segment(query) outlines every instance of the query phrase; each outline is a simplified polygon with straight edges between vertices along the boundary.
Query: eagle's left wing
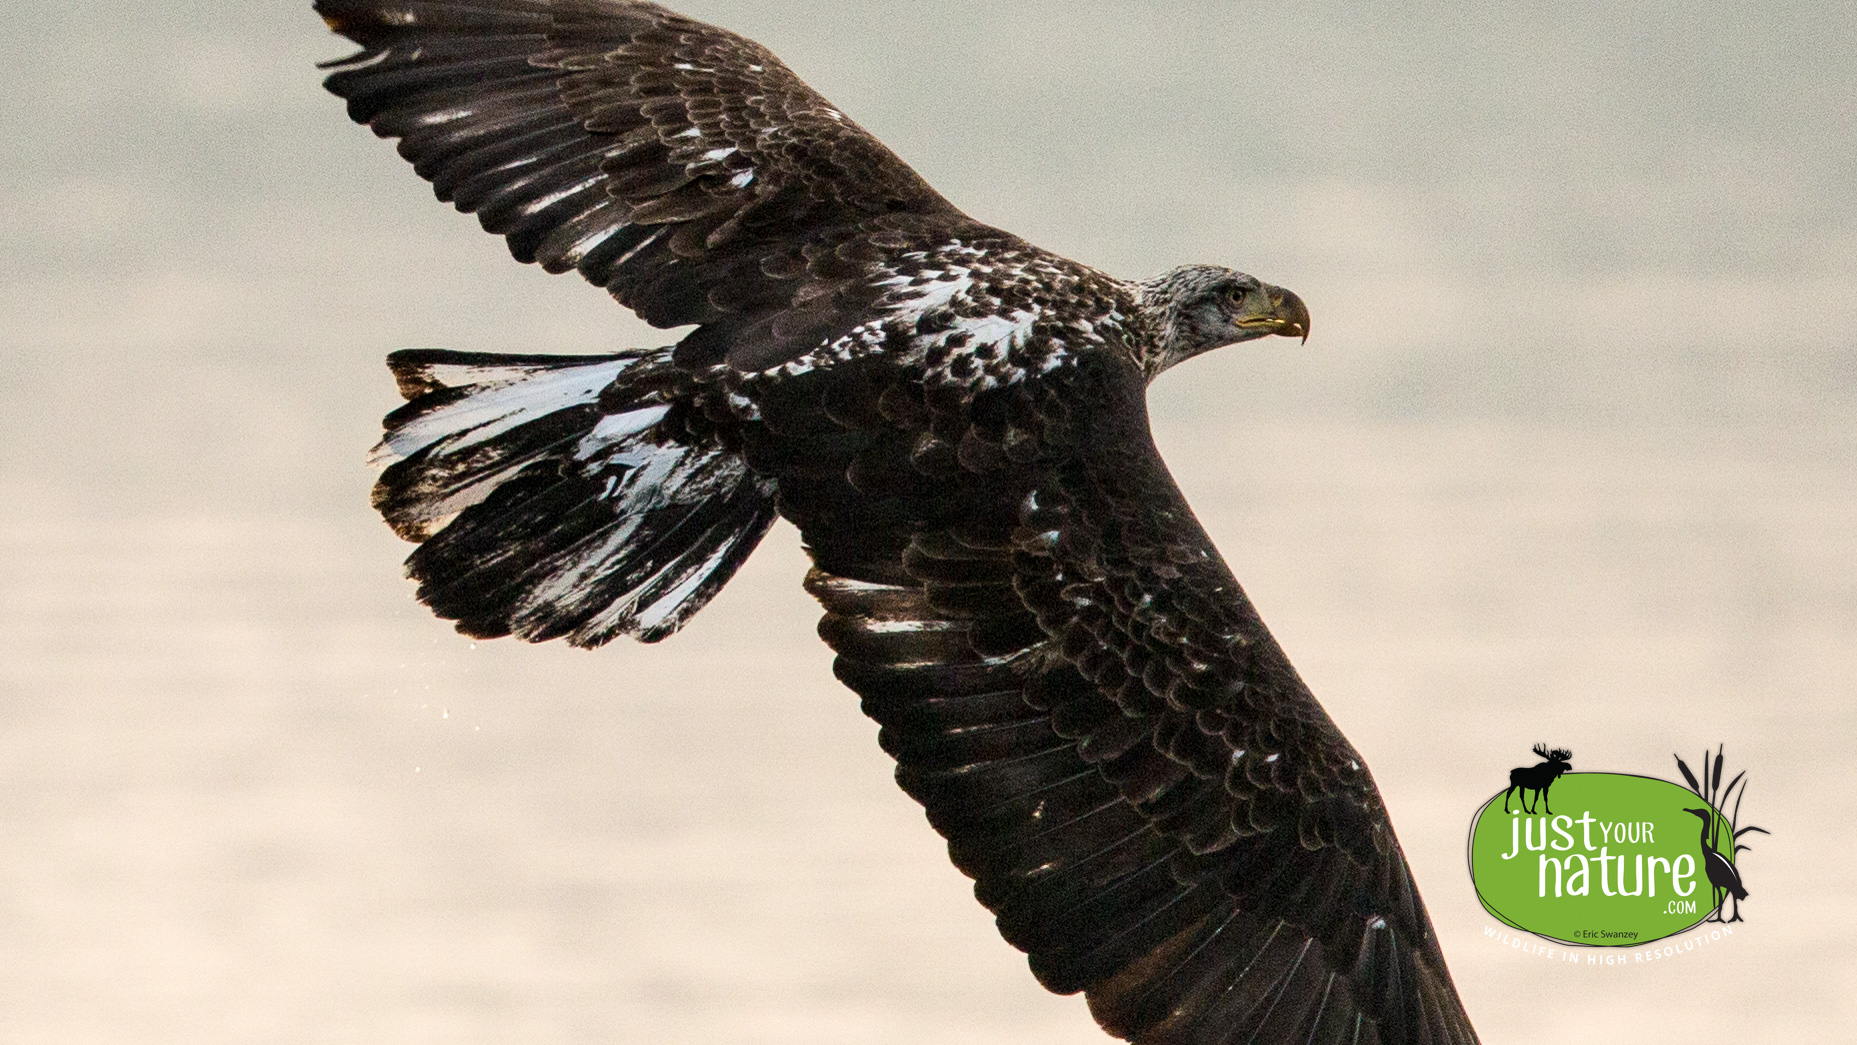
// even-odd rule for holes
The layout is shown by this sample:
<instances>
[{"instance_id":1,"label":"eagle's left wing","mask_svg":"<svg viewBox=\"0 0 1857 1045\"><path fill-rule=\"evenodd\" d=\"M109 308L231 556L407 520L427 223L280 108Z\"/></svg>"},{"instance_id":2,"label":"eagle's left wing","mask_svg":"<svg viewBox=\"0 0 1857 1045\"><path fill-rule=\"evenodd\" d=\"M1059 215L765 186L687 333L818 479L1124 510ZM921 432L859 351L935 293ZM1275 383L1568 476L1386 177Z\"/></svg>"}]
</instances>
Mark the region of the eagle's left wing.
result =
<instances>
[{"instance_id":1,"label":"eagle's left wing","mask_svg":"<svg viewBox=\"0 0 1857 1045\"><path fill-rule=\"evenodd\" d=\"M750 446L750 460L778 475L783 511L800 523L817 564L808 584L828 610L820 632L838 653L837 674L863 696L906 791L921 802L1007 939L1028 953L1039 980L1060 993L1084 991L1105 1029L1139 1043L1181 1045L1233 1042L1471 1042L1475 1039L1369 772L1284 657L1179 493L1148 435L1142 374L1117 351L1086 351L1034 378L953 389L875 360L835 373L808 375L770 396L769 426Z\"/></svg>"}]
</instances>

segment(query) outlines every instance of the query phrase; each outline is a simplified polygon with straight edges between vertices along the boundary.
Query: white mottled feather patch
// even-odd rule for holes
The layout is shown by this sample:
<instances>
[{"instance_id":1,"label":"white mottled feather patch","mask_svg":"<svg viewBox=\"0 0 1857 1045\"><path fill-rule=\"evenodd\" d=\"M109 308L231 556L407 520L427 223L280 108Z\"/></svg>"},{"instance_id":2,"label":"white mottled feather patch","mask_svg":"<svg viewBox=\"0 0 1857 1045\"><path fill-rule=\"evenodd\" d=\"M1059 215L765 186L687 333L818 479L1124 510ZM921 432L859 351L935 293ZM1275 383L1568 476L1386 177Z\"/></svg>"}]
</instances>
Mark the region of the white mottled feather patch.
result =
<instances>
[{"instance_id":1,"label":"white mottled feather patch","mask_svg":"<svg viewBox=\"0 0 1857 1045\"><path fill-rule=\"evenodd\" d=\"M866 321L833 341L767 372L768 377L797 375L873 355L884 355L908 365L923 365L928 381L981 391L1048 374L1074 361L1080 348L1106 345L1105 332L1123 324L1111 281L1097 282L1088 296L1053 294L1050 287L1076 288L1089 286L1076 269L1064 269L1042 254L1009 248L987 249L956 241L928 250L909 251L890 259L871 281L882 292Z\"/></svg>"},{"instance_id":2,"label":"white mottled feather patch","mask_svg":"<svg viewBox=\"0 0 1857 1045\"><path fill-rule=\"evenodd\" d=\"M477 367L465 365L432 366L427 374L447 387L472 387L472 394L411 419L389 432L375 450L370 460L378 466L389 465L428 448L437 448L436 452L451 453L490 440L521 425L564 409L593 402L637 359L626 358L561 369L548 369L538 366Z\"/></svg>"},{"instance_id":3,"label":"white mottled feather patch","mask_svg":"<svg viewBox=\"0 0 1857 1045\"><path fill-rule=\"evenodd\" d=\"M1010 347L1024 342L1030 335L1039 313L1016 310L1008 316L992 315L957 320L949 332L966 334L972 344L992 344Z\"/></svg>"},{"instance_id":4,"label":"white mottled feather patch","mask_svg":"<svg viewBox=\"0 0 1857 1045\"><path fill-rule=\"evenodd\" d=\"M575 455L578 460L586 460L642 432L661 421L669 411L669 406L654 406L605 416L580 442Z\"/></svg>"},{"instance_id":5,"label":"white mottled feather patch","mask_svg":"<svg viewBox=\"0 0 1857 1045\"><path fill-rule=\"evenodd\" d=\"M955 267L938 273L935 281L918 285L913 282L916 277L900 276L886 282L900 287L886 296L885 304L893 316L912 321L936 309L948 306L957 299L967 295L974 288L974 279L971 270Z\"/></svg>"}]
</instances>

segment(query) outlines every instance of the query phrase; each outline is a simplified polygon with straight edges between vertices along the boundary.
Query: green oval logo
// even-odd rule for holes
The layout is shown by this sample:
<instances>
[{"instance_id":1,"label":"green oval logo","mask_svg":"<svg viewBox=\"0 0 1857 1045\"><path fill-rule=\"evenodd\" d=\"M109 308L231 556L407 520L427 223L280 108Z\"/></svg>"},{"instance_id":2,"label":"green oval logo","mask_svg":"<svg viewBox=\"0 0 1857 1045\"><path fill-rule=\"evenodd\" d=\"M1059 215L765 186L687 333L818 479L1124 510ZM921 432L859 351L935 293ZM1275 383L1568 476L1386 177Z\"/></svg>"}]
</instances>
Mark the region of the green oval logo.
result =
<instances>
[{"instance_id":1,"label":"green oval logo","mask_svg":"<svg viewBox=\"0 0 1857 1045\"><path fill-rule=\"evenodd\" d=\"M1546 798L1504 791L1489 799L1474 818L1469 841L1470 870L1480 901L1489 913L1511 927L1565 943L1593 946L1637 946L1690 930L1714 913L1719 897L1708 875L1709 852L1732 865L1735 833L1729 821L1694 792L1669 781L1634 775L1566 772L1551 783L1551 811Z\"/></svg>"}]
</instances>

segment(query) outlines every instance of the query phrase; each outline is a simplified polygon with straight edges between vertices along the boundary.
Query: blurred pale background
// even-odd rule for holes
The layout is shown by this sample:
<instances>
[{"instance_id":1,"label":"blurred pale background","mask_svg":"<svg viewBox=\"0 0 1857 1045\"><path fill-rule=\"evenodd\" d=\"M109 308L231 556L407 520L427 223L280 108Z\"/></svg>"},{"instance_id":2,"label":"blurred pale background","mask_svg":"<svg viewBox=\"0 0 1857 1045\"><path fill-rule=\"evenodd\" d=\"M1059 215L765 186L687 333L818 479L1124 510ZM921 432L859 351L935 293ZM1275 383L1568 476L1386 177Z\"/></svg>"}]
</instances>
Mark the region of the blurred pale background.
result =
<instances>
[{"instance_id":1,"label":"blurred pale background","mask_svg":"<svg viewBox=\"0 0 1857 1045\"><path fill-rule=\"evenodd\" d=\"M1304 673L1376 769L1472 1013L1487 1042L1846 1040L1857 1013L1857 800L1849 781L1857 720L1857 8L1849 3L1296 4L688 0L685 9L761 38L973 214L1116 273L1142 275L1188 259L1230 263L1297 289L1315 310L1315 340L1230 350L1173 373L1154 390L1156 427L1184 488ZM672 643L588 653L463 641L410 600L398 544L367 510L364 453L394 395L379 359L395 347L594 352L658 339L593 289L517 266L323 95L311 62L347 53L300 2L22 0L0 38L0 346L0 1042L13 1043L1085 1043L1099 1040L1078 1000L1044 996L953 871L816 642L795 534L782 527L724 596ZM1538 740L1572 747L1577 768L1669 774L1671 754L1722 741L1753 782L1743 817L1773 830L1742 864L1752 893L1733 943L1645 968L1552 967L1490 944L1461 860L1467 818Z\"/></svg>"}]
</instances>

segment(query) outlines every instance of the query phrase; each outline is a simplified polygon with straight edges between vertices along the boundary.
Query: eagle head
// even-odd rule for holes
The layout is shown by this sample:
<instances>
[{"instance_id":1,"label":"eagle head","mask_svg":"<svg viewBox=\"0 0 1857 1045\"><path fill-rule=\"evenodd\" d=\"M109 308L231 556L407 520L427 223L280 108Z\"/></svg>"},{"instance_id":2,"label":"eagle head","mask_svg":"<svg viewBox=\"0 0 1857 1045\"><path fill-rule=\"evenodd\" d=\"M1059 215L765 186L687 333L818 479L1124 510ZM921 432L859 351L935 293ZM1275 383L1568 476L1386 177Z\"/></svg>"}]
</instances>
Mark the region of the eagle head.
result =
<instances>
[{"instance_id":1,"label":"eagle head","mask_svg":"<svg viewBox=\"0 0 1857 1045\"><path fill-rule=\"evenodd\" d=\"M1264 283L1253 277L1220 266L1184 266L1141 284L1141 306L1153 335L1142 360L1151 378L1177 363L1216 348L1269 335L1298 337L1306 342L1310 331L1310 313L1301 299L1289 290Z\"/></svg>"}]
</instances>

